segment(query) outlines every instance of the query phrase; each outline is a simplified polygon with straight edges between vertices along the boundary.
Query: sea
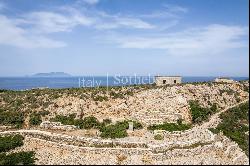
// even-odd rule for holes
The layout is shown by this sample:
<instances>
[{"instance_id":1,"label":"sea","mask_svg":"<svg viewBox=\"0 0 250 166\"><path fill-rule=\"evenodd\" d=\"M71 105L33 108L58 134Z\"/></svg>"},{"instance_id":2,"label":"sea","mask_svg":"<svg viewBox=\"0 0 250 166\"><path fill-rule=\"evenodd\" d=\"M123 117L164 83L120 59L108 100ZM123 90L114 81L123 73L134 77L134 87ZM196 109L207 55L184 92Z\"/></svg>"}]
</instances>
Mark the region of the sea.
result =
<instances>
[{"instance_id":1,"label":"sea","mask_svg":"<svg viewBox=\"0 0 250 166\"><path fill-rule=\"evenodd\" d=\"M104 86L104 87L111 86L122 86L142 84L150 84L154 82L154 77L152 76L96 76L75 76L73 77L0 77L0 89L13 90L26 90L40 88L52 88L56 89L67 88L93 87L97 87ZM182 82L186 83L199 82L207 82L212 81L217 77L199 77L185 76L183 77L182 78ZM237 81L249 79L248 77L229 77Z\"/></svg>"}]
</instances>

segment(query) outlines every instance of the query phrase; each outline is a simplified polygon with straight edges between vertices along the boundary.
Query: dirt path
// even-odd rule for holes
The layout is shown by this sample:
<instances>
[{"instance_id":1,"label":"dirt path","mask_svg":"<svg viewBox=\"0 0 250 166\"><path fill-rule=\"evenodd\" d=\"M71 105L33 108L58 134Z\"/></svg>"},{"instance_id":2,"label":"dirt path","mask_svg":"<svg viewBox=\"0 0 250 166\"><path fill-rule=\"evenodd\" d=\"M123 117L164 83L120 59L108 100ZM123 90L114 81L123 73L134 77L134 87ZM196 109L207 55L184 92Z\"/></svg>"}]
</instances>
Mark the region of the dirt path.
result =
<instances>
[{"instance_id":1,"label":"dirt path","mask_svg":"<svg viewBox=\"0 0 250 166\"><path fill-rule=\"evenodd\" d=\"M220 123L221 119L219 117L221 113L225 112L230 109L234 107L239 106L239 105L248 101L250 100L248 99L246 100L245 100L232 106L227 107L224 109L218 112L211 116L209 121L204 123L200 126L198 127L205 129L207 129L213 127L213 128L215 127Z\"/></svg>"}]
</instances>

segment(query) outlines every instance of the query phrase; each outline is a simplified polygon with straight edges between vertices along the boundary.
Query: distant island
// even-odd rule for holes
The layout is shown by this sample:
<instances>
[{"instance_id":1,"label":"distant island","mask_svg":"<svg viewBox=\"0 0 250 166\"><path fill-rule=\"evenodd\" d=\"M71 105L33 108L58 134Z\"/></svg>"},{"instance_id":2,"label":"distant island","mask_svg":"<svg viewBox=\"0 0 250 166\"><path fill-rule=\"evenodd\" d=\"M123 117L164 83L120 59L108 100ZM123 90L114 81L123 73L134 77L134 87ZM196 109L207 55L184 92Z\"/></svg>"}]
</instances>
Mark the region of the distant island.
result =
<instances>
[{"instance_id":1,"label":"distant island","mask_svg":"<svg viewBox=\"0 0 250 166\"><path fill-rule=\"evenodd\" d=\"M61 72L52 72L48 73L37 73L31 76L34 77L71 77L71 75L67 73Z\"/></svg>"}]
</instances>

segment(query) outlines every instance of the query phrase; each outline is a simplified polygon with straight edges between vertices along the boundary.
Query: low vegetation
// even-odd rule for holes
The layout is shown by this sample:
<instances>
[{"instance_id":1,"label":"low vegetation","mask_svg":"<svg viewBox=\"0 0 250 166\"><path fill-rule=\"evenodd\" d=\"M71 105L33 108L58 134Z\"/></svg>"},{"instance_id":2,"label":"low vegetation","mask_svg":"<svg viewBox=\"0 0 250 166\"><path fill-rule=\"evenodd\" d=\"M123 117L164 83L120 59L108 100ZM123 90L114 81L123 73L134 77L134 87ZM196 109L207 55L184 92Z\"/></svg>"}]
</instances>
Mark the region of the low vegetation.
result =
<instances>
[{"instance_id":1,"label":"low vegetation","mask_svg":"<svg viewBox=\"0 0 250 166\"><path fill-rule=\"evenodd\" d=\"M243 149L248 156L249 154L249 102L247 102L231 109L221 114L220 117L222 120L222 121L215 129L211 129L212 132L217 133L220 131L224 133L223 134L231 139L237 143L241 149Z\"/></svg>"},{"instance_id":2,"label":"low vegetation","mask_svg":"<svg viewBox=\"0 0 250 166\"><path fill-rule=\"evenodd\" d=\"M190 101L189 103L192 117L192 121L193 123L197 123L199 124L203 122L204 121L208 120L211 115L217 112L218 112L217 107L217 105L215 104L211 104L213 105L209 108L205 108L200 106L198 102L199 101Z\"/></svg>"},{"instance_id":3,"label":"low vegetation","mask_svg":"<svg viewBox=\"0 0 250 166\"><path fill-rule=\"evenodd\" d=\"M154 137L155 140L163 140L164 138L164 136L160 134L156 134Z\"/></svg>"},{"instance_id":4,"label":"low vegetation","mask_svg":"<svg viewBox=\"0 0 250 166\"><path fill-rule=\"evenodd\" d=\"M35 153L31 151L27 152L20 152L8 154L2 153L0 153L0 165L33 165L35 161L34 153L35 155Z\"/></svg>"},{"instance_id":5,"label":"low vegetation","mask_svg":"<svg viewBox=\"0 0 250 166\"><path fill-rule=\"evenodd\" d=\"M164 122L163 124L159 124L153 125L148 127L148 130L165 130L170 132L177 131L182 131L187 130L191 128L191 125L187 124L183 124L182 121L178 121L178 123L170 123Z\"/></svg>"},{"instance_id":6,"label":"low vegetation","mask_svg":"<svg viewBox=\"0 0 250 166\"><path fill-rule=\"evenodd\" d=\"M9 152L10 150L14 149L23 145L23 143L24 137L23 137L20 135L15 135L11 136L0 136L0 165L29 165L34 164L35 161L34 152L30 151L26 152L10 153ZM9 153L7 155L6 152L8 152Z\"/></svg>"},{"instance_id":7,"label":"low vegetation","mask_svg":"<svg viewBox=\"0 0 250 166\"><path fill-rule=\"evenodd\" d=\"M0 125L10 125L14 126L18 128L22 127L22 125L24 121L24 114L25 113L14 110L4 110L0 108Z\"/></svg>"},{"instance_id":8,"label":"low vegetation","mask_svg":"<svg viewBox=\"0 0 250 166\"><path fill-rule=\"evenodd\" d=\"M32 113L30 116L29 123L32 125L38 125L42 122L41 115L37 113Z\"/></svg>"},{"instance_id":9,"label":"low vegetation","mask_svg":"<svg viewBox=\"0 0 250 166\"><path fill-rule=\"evenodd\" d=\"M0 136L0 152L6 152L17 147L19 147L23 145L23 140L24 140L23 136L19 135L15 135L13 136Z\"/></svg>"},{"instance_id":10,"label":"low vegetation","mask_svg":"<svg viewBox=\"0 0 250 166\"><path fill-rule=\"evenodd\" d=\"M57 115L54 119L53 117L52 121L60 122L64 125L73 125L78 126L80 129L84 129L99 128L102 124L97 120L98 119L92 116L86 117L83 119L75 119L76 115L77 114L70 114L69 116Z\"/></svg>"},{"instance_id":11,"label":"low vegetation","mask_svg":"<svg viewBox=\"0 0 250 166\"><path fill-rule=\"evenodd\" d=\"M60 122L64 125L75 125L76 121L75 123L75 118L76 114L71 114L68 116L58 115L57 114L55 118L51 119L51 121Z\"/></svg>"},{"instance_id":12,"label":"low vegetation","mask_svg":"<svg viewBox=\"0 0 250 166\"><path fill-rule=\"evenodd\" d=\"M136 121L128 120L123 120L125 121L117 122L114 124L103 126L100 128L101 134L100 136L103 138L122 138L127 136L128 135L126 131L129 127L129 122L133 122L133 128L136 129L141 129L143 128L142 124Z\"/></svg>"},{"instance_id":13,"label":"low vegetation","mask_svg":"<svg viewBox=\"0 0 250 166\"><path fill-rule=\"evenodd\" d=\"M232 95L237 92L233 91L235 90L229 89L225 89L223 90L218 90L220 91L220 95L224 94L222 93L227 93L228 95Z\"/></svg>"},{"instance_id":14,"label":"low vegetation","mask_svg":"<svg viewBox=\"0 0 250 166\"><path fill-rule=\"evenodd\" d=\"M108 97L106 96L92 95L92 99L95 101L100 101L100 102L104 101L108 101Z\"/></svg>"},{"instance_id":15,"label":"low vegetation","mask_svg":"<svg viewBox=\"0 0 250 166\"><path fill-rule=\"evenodd\" d=\"M72 114L68 116L58 115L51 121L55 121L60 122L65 125L73 125L77 126L81 129L98 129L101 131L101 135L99 135L103 138L122 138L127 136L127 132L126 131L129 127L129 122L133 122L133 128L136 129L141 129L143 128L142 124L136 121L129 120L125 120L120 122L116 122L115 124L110 124L113 122L109 119L104 119L103 122L99 122L98 119L93 116L86 117L83 119L75 119L75 114Z\"/></svg>"},{"instance_id":16,"label":"low vegetation","mask_svg":"<svg viewBox=\"0 0 250 166\"><path fill-rule=\"evenodd\" d=\"M111 125L105 126L100 129L101 133L101 135L99 135L103 138L120 138L127 137L126 127L120 124L114 124L116 125Z\"/></svg>"}]
</instances>

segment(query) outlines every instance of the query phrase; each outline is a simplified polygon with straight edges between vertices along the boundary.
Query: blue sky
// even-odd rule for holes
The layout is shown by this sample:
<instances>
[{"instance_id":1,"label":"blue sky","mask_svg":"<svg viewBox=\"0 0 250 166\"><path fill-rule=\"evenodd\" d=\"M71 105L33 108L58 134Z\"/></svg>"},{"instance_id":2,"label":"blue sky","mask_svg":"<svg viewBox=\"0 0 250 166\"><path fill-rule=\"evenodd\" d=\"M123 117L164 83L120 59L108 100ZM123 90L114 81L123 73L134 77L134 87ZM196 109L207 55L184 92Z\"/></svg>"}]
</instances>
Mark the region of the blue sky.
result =
<instances>
[{"instance_id":1,"label":"blue sky","mask_svg":"<svg viewBox=\"0 0 250 166\"><path fill-rule=\"evenodd\" d=\"M249 0L243 0L35 0L0 0L0 76L22 76L42 72L61 71L76 75L113 75L119 74L124 75L145 75L152 74L194 76L249 76L249 70Z\"/></svg>"}]
</instances>

